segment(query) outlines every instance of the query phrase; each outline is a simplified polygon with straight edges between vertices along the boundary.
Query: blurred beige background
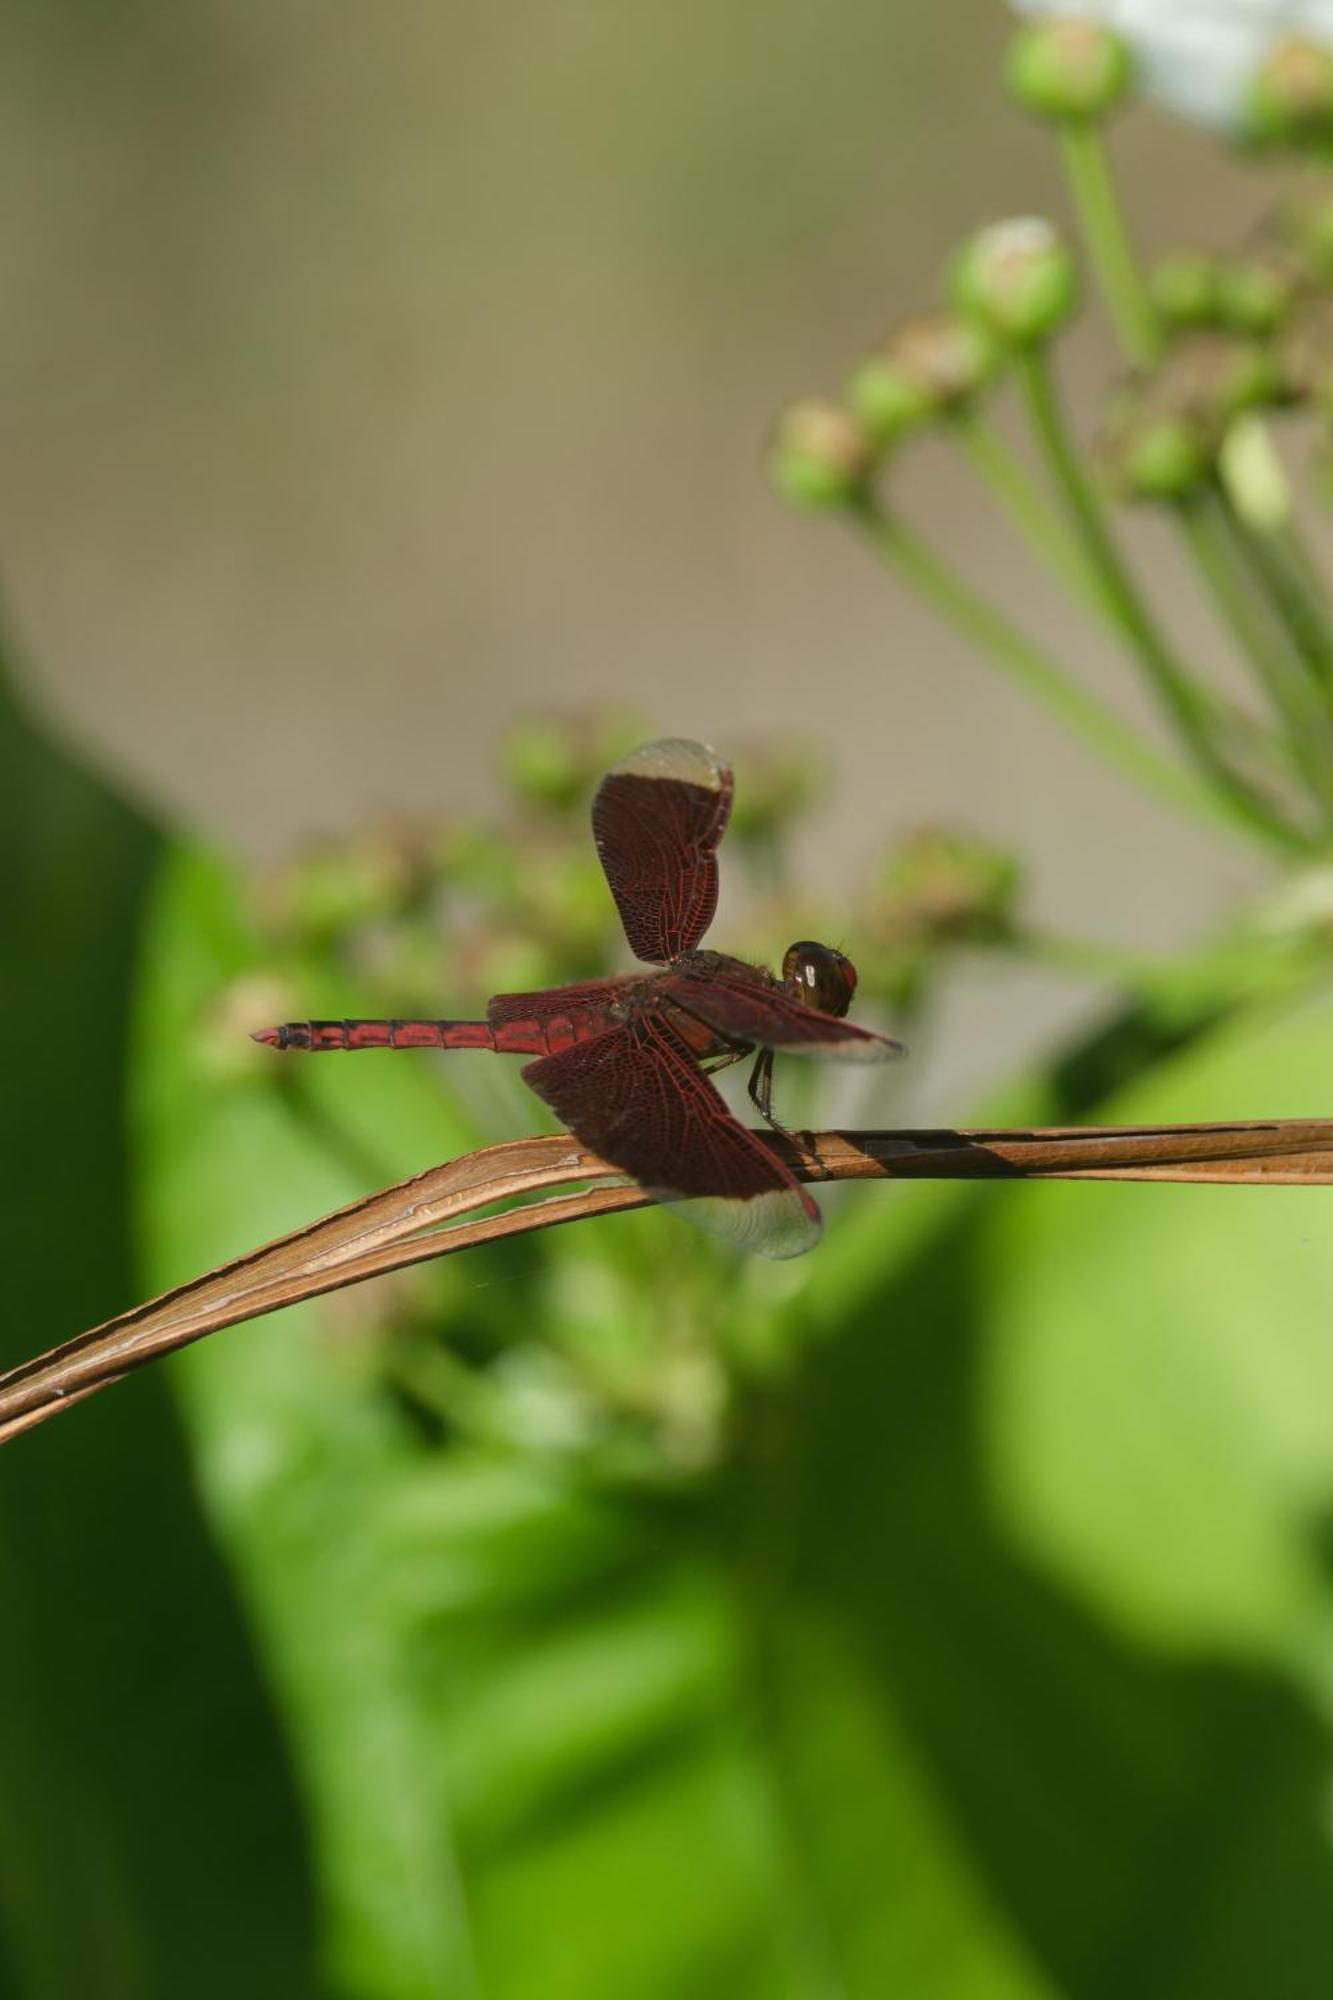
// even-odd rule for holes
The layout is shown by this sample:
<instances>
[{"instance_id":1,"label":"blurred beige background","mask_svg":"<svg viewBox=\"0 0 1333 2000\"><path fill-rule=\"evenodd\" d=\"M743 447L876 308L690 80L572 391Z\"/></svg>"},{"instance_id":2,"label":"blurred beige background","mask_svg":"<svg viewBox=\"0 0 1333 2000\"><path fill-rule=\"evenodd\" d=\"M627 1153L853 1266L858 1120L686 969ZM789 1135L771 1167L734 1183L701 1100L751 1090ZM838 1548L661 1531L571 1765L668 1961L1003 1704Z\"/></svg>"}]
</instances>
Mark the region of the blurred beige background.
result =
<instances>
[{"instance_id":1,"label":"blurred beige background","mask_svg":"<svg viewBox=\"0 0 1333 2000\"><path fill-rule=\"evenodd\" d=\"M765 489L759 456L773 410L797 393L831 386L892 319L930 302L952 243L980 219L1061 204L1054 149L1004 104L995 70L1011 19L989 0L911 7L880 0L708 0L706 4L231 0L28 3L0 24L0 176L5 192L3 563L27 676L46 706L146 794L256 852L383 807L483 801L496 734L526 704L603 699L640 704L661 729L730 743L764 728L805 735L826 748L844 783L803 856L812 878L854 867L894 831L923 818L962 818L1026 851L1039 915L1077 933L1160 947L1192 934L1250 879L1245 855L1173 821L1100 769L899 593L831 526L786 515ZM1264 191L1200 137L1138 112L1116 134L1134 211L1152 245L1229 240ZM941 448L913 460L912 492L970 569L1134 707L1125 672L1039 585L958 464ZM984 969L960 982L924 1093L941 1110L1089 1002L1086 989ZM1221 643L1149 537L1158 588L1201 655ZM1091 326L1069 361L1074 388L1092 390L1112 365L1104 333Z\"/></svg>"}]
</instances>

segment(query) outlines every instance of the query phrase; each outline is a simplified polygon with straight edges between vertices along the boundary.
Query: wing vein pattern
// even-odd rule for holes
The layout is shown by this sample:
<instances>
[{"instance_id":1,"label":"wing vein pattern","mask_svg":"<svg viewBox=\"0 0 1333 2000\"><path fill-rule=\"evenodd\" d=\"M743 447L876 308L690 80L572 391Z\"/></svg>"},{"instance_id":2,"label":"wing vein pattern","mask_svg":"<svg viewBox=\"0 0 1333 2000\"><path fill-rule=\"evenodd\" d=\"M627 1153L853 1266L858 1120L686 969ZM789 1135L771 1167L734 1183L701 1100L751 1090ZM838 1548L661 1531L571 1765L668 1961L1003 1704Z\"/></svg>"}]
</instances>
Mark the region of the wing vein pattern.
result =
<instances>
[{"instance_id":1,"label":"wing vein pattern","mask_svg":"<svg viewBox=\"0 0 1333 2000\"><path fill-rule=\"evenodd\" d=\"M690 1219L750 1251L776 1257L798 1255L817 1241L822 1225L815 1201L769 1148L737 1120L670 1024L659 1015L645 1013L629 1023L525 1066L522 1077L578 1138L662 1199L687 1201Z\"/></svg>"},{"instance_id":2,"label":"wing vein pattern","mask_svg":"<svg viewBox=\"0 0 1333 2000\"><path fill-rule=\"evenodd\" d=\"M641 748L605 776L591 808L594 842L632 950L645 963L664 964L699 944L715 912L718 890L717 848L728 821L732 796L732 772L704 745L668 738Z\"/></svg>"}]
</instances>

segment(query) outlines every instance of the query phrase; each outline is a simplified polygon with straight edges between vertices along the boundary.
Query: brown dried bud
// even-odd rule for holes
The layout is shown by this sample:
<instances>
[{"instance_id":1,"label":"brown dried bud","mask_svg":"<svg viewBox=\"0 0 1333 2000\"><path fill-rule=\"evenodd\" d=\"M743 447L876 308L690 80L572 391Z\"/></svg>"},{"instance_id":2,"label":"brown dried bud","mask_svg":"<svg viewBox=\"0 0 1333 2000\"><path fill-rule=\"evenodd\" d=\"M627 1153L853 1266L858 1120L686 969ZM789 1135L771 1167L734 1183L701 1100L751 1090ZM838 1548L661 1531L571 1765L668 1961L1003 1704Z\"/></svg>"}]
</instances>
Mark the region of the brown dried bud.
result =
<instances>
[{"instance_id":1,"label":"brown dried bud","mask_svg":"<svg viewBox=\"0 0 1333 2000\"><path fill-rule=\"evenodd\" d=\"M818 509L843 505L861 491L872 467L872 453L863 427L853 415L835 403L811 399L791 406L780 420L768 458L770 477L779 493L797 507Z\"/></svg>"},{"instance_id":2,"label":"brown dried bud","mask_svg":"<svg viewBox=\"0 0 1333 2000\"><path fill-rule=\"evenodd\" d=\"M860 365L849 387L849 400L873 439L886 446L906 432L926 424L938 414L960 409L980 393L995 371L998 357L994 343L981 325L957 312L944 311L906 321L890 335L883 349Z\"/></svg>"}]
</instances>

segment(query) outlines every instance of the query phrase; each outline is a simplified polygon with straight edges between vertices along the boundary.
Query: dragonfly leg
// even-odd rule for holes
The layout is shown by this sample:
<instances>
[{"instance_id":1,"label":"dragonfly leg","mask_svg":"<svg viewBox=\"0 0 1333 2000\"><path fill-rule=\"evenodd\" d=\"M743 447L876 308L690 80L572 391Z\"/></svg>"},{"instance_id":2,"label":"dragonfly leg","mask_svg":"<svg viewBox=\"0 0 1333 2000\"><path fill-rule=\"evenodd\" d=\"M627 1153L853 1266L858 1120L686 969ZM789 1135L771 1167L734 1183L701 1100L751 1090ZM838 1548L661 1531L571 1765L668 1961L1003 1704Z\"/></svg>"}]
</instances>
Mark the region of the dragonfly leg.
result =
<instances>
[{"instance_id":1,"label":"dragonfly leg","mask_svg":"<svg viewBox=\"0 0 1333 2000\"><path fill-rule=\"evenodd\" d=\"M786 1136L792 1136L772 1116L772 1082L774 1055L771 1049L761 1048L757 1055L748 1086L748 1094L765 1122Z\"/></svg>"},{"instance_id":2,"label":"dragonfly leg","mask_svg":"<svg viewBox=\"0 0 1333 2000\"><path fill-rule=\"evenodd\" d=\"M760 1048L749 1080L748 1093L764 1121L776 1132L787 1139L810 1161L816 1158L802 1142L803 1135L793 1131L775 1117L772 1110L772 1083L774 1064L774 1051L769 1048Z\"/></svg>"}]
</instances>

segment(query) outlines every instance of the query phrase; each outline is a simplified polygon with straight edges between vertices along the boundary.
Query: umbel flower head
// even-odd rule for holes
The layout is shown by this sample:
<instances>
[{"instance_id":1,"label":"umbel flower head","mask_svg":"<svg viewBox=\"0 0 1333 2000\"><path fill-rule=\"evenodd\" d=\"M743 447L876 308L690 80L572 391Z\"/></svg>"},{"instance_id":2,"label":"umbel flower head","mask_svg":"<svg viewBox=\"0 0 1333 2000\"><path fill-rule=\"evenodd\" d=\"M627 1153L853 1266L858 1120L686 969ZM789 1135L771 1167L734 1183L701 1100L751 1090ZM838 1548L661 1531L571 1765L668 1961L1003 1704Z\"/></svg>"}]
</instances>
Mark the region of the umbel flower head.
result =
<instances>
[{"instance_id":1,"label":"umbel flower head","mask_svg":"<svg viewBox=\"0 0 1333 2000\"><path fill-rule=\"evenodd\" d=\"M1276 87L1279 129L1287 115L1281 108L1290 89L1302 99L1295 125L1303 128L1312 122L1309 92L1318 93L1318 51L1333 51L1333 0L1014 0L1019 14L1095 21L1119 33L1133 54L1136 75L1146 90L1183 116L1227 133L1242 134L1259 124L1275 137L1272 99Z\"/></svg>"},{"instance_id":2,"label":"umbel flower head","mask_svg":"<svg viewBox=\"0 0 1333 2000\"><path fill-rule=\"evenodd\" d=\"M1126 500L1182 500L1199 490L1214 465L1229 427L1242 413L1278 399L1284 393L1278 363L1261 343L1223 331L1201 330L1177 338L1153 374L1124 386L1113 399L1099 442L1099 458L1112 485Z\"/></svg>"}]
</instances>

